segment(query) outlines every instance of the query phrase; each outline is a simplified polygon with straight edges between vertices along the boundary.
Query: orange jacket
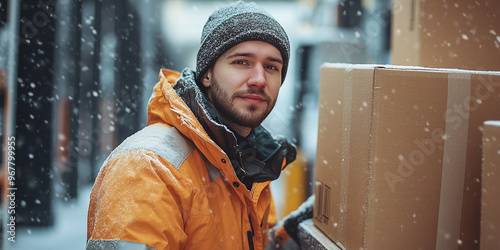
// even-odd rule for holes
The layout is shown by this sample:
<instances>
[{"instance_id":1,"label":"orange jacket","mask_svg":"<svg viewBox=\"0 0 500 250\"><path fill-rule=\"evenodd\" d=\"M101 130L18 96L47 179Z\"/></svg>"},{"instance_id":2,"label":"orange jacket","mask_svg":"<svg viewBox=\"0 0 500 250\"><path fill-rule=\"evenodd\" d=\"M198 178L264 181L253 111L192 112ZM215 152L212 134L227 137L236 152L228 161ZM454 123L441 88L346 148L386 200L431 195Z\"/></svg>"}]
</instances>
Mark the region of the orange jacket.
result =
<instances>
[{"instance_id":1,"label":"orange jacket","mask_svg":"<svg viewBox=\"0 0 500 250\"><path fill-rule=\"evenodd\" d=\"M219 146L210 138L192 112L172 87L180 76L178 72L162 69L152 97L148 106L148 126L127 139L114 150L103 165L92 190L88 214L87 249L121 248L121 246L142 244L157 249L263 249L267 242L267 231L276 220L274 205L270 189L269 182L253 183L250 192L237 177L227 156ZM283 161L282 169L289 162Z\"/></svg>"}]
</instances>

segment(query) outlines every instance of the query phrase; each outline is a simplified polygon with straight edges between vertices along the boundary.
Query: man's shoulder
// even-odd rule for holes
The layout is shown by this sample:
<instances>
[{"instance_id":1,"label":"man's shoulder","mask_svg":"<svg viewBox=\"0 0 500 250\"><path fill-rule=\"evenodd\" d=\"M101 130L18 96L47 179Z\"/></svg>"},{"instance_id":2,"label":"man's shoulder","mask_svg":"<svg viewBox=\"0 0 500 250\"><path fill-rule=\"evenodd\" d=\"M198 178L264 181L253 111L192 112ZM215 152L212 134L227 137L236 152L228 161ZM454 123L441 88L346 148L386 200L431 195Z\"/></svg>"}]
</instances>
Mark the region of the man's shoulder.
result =
<instances>
[{"instance_id":1,"label":"man's shoulder","mask_svg":"<svg viewBox=\"0 0 500 250\"><path fill-rule=\"evenodd\" d=\"M187 138L174 127L169 126L165 124L153 124L146 127L137 132L126 139L112 152L108 158L108 160L123 153L141 149L150 150L168 162L174 167L178 169L196 148L192 141Z\"/></svg>"},{"instance_id":2,"label":"man's shoulder","mask_svg":"<svg viewBox=\"0 0 500 250\"><path fill-rule=\"evenodd\" d=\"M186 184L190 186L205 185L208 179L211 182L223 174L205 158L200 152L196 153L197 149L194 143L180 132L177 128L164 124L154 124L146 127L137 132L126 139L113 151L103 164L104 174L111 172L118 173L124 170L130 170L124 172L134 173L154 171L158 174L169 172L168 176L173 176L179 180L184 180ZM168 162L158 161L159 157Z\"/></svg>"}]
</instances>

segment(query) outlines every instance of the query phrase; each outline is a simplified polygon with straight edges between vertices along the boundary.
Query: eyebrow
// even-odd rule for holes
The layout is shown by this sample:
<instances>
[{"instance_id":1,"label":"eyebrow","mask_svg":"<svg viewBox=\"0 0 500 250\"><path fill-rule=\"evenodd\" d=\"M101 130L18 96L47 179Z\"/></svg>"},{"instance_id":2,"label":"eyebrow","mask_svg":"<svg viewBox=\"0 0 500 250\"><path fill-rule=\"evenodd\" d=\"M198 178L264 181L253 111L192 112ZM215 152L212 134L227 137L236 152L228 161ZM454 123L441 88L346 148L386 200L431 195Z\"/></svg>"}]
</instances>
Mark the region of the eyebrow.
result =
<instances>
[{"instance_id":1,"label":"eyebrow","mask_svg":"<svg viewBox=\"0 0 500 250\"><path fill-rule=\"evenodd\" d=\"M241 57L239 56L245 57L256 58L256 55L252 53L242 52L236 52L232 54L231 54L226 57L228 59L236 57ZM273 56L269 56L265 59L268 61L276 62L282 64L283 64L283 60L279 58Z\"/></svg>"}]
</instances>

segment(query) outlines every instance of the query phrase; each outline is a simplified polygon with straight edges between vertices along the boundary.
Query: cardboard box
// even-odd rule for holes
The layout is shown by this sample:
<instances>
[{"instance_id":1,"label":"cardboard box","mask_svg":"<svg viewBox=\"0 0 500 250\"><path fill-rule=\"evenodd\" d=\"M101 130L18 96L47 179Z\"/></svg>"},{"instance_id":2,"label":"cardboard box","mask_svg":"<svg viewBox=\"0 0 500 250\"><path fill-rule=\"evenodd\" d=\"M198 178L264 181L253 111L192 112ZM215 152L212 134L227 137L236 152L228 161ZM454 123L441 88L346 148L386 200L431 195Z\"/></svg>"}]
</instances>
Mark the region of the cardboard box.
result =
<instances>
[{"instance_id":1,"label":"cardboard box","mask_svg":"<svg viewBox=\"0 0 500 250\"><path fill-rule=\"evenodd\" d=\"M479 249L481 176L481 157L482 125L485 120L500 119L500 72L481 72L410 67L362 65L326 64L321 67L321 83L319 101L319 125L317 154L315 166L315 196L314 223L338 245L350 249Z\"/></svg>"},{"instance_id":2,"label":"cardboard box","mask_svg":"<svg viewBox=\"0 0 500 250\"><path fill-rule=\"evenodd\" d=\"M481 235L481 239L480 243L481 249L500 249L500 198L499 194L500 190L500 121L488 121L484 123L483 138L483 161L482 184L482 190Z\"/></svg>"},{"instance_id":3,"label":"cardboard box","mask_svg":"<svg viewBox=\"0 0 500 250\"><path fill-rule=\"evenodd\" d=\"M392 6L391 42L392 46L392 64L399 65L408 65L430 67L467 69L472 70L500 70L500 30L497 26L500 22L500 1L470 1L450 0L446 1L424 0L394 0Z\"/></svg>"}]
</instances>

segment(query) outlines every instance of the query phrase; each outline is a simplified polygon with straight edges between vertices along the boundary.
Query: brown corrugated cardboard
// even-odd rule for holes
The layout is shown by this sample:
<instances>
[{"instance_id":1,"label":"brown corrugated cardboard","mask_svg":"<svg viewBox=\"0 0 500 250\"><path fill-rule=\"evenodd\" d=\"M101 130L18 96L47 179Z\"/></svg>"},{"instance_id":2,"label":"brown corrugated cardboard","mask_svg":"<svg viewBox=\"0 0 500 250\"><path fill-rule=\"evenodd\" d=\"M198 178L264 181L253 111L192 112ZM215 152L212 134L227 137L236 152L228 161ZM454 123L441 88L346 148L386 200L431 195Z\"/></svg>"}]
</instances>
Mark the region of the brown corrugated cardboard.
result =
<instances>
[{"instance_id":1,"label":"brown corrugated cardboard","mask_svg":"<svg viewBox=\"0 0 500 250\"><path fill-rule=\"evenodd\" d=\"M500 1L470 1L450 0L446 1L424 0L393 0L391 41L392 45L392 64L401 65L409 65L429 67L452 68L475 70L500 70L500 30L497 26L500 22Z\"/></svg>"},{"instance_id":2,"label":"brown corrugated cardboard","mask_svg":"<svg viewBox=\"0 0 500 250\"><path fill-rule=\"evenodd\" d=\"M324 64L321 70L321 88L319 100L319 127L315 177L315 188L316 200L314 215L314 223L337 244L348 249L405 249L409 248L434 249L475 249L479 247L481 168L481 128L484 121L490 119L500 119L500 72L482 72L411 67L365 65Z\"/></svg>"},{"instance_id":3,"label":"brown corrugated cardboard","mask_svg":"<svg viewBox=\"0 0 500 250\"><path fill-rule=\"evenodd\" d=\"M482 191L481 234L481 249L500 249L500 198L499 194L500 190L500 121L488 121L484 123L483 138L483 162L482 185Z\"/></svg>"}]
</instances>

